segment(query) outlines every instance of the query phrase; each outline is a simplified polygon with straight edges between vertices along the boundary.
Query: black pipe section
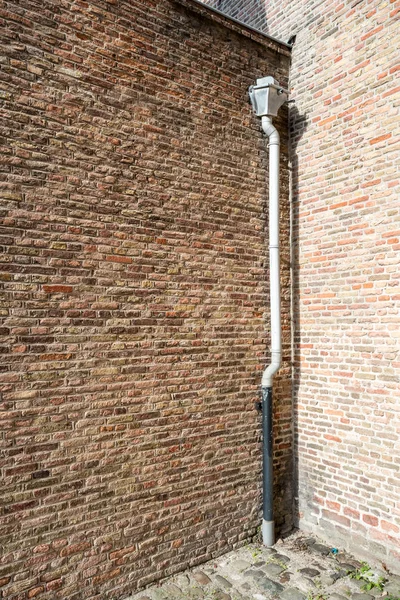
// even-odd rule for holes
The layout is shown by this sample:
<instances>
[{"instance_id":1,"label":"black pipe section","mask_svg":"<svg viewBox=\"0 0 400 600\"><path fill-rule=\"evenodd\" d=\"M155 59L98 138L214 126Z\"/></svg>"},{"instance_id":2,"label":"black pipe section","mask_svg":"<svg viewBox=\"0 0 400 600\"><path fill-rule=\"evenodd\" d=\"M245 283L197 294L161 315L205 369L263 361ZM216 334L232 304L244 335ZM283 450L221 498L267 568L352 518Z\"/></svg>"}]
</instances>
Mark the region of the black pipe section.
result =
<instances>
[{"instance_id":1,"label":"black pipe section","mask_svg":"<svg viewBox=\"0 0 400 600\"><path fill-rule=\"evenodd\" d=\"M273 447L272 424L272 387L262 387L262 420L263 442L263 519L268 522L274 520L273 511Z\"/></svg>"}]
</instances>

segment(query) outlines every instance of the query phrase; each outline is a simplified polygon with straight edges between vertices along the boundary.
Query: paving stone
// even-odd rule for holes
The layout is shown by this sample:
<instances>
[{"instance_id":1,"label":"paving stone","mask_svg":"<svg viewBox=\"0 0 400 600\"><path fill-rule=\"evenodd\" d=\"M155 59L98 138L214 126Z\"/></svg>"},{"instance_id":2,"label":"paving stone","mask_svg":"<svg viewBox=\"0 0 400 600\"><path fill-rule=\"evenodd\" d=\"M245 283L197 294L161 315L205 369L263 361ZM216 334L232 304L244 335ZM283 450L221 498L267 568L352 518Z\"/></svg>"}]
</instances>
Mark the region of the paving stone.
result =
<instances>
[{"instance_id":1,"label":"paving stone","mask_svg":"<svg viewBox=\"0 0 400 600\"><path fill-rule=\"evenodd\" d=\"M313 562L311 565L311 567L315 568L321 571L325 571L327 570L326 567L317 562Z\"/></svg>"},{"instance_id":2,"label":"paving stone","mask_svg":"<svg viewBox=\"0 0 400 600\"><path fill-rule=\"evenodd\" d=\"M287 556L282 554L276 553L272 558L272 560L281 562L285 564L289 564L290 562L290 558Z\"/></svg>"},{"instance_id":3,"label":"paving stone","mask_svg":"<svg viewBox=\"0 0 400 600\"><path fill-rule=\"evenodd\" d=\"M382 595L382 591L378 588L374 588L370 590L367 593L375 597L375 598L383 596Z\"/></svg>"},{"instance_id":4,"label":"paving stone","mask_svg":"<svg viewBox=\"0 0 400 600\"><path fill-rule=\"evenodd\" d=\"M262 567L262 571L268 575L269 577L273 577L274 578L281 574L285 569L279 565L274 563L270 563Z\"/></svg>"},{"instance_id":5,"label":"paving stone","mask_svg":"<svg viewBox=\"0 0 400 600\"><path fill-rule=\"evenodd\" d=\"M311 537L310 538L306 538L303 540L302 540L305 545L310 546L316 543L316 542L315 538Z\"/></svg>"},{"instance_id":6,"label":"paving stone","mask_svg":"<svg viewBox=\"0 0 400 600\"><path fill-rule=\"evenodd\" d=\"M298 584L301 589L305 590L314 589L317 587L316 586L314 582L311 578L306 577L302 577L302 578L298 580Z\"/></svg>"},{"instance_id":7,"label":"paving stone","mask_svg":"<svg viewBox=\"0 0 400 600\"><path fill-rule=\"evenodd\" d=\"M261 580L259 580L257 584L259 588L263 590L264 591L269 592L273 594L277 594L282 592L285 588L280 584L278 583L273 581L267 577L265 577Z\"/></svg>"},{"instance_id":8,"label":"paving stone","mask_svg":"<svg viewBox=\"0 0 400 600\"><path fill-rule=\"evenodd\" d=\"M339 580L346 576L346 573L343 571L337 571L335 572L330 572L330 576L333 580L334 583Z\"/></svg>"},{"instance_id":9,"label":"paving stone","mask_svg":"<svg viewBox=\"0 0 400 600\"><path fill-rule=\"evenodd\" d=\"M251 567L250 563L244 560L238 559L229 564L229 568L230 568L235 571L240 572L241 572Z\"/></svg>"},{"instance_id":10,"label":"paving stone","mask_svg":"<svg viewBox=\"0 0 400 600\"><path fill-rule=\"evenodd\" d=\"M336 594L337 593L344 596L348 599L354 591L355 590L350 589L350 587L348 586L341 586L336 590Z\"/></svg>"},{"instance_id":11,"label":"paving stone","mask_svg":"<svg viewBox=\"0 0 400 600\"><path fill-rule=\"evenodd\" d=\"M223 577L219 575L217 575L216 574L215 579L219 586L220 585L226 589L232 588L232 583Z\"/></svg>"},{"instance_id":12,"label":"paving stone","mask_svg":"<svg viewBox=\"0 0 400 600\"><path fill-rule=\"evenodd\" d=\"M400 578L397 578L397 576L392 576L391 578L390 576L388 583L385 584L385 591L392 595L396 595L400 597Z\"/></svg>"},{"instance_id":13,"label":"paving stone","mask_svg":"<svg viewBox=\"0 0 400 600\"><path fill-rule=\"evenodd\" d=\"M201 589L196 587L192 587L185 593L187 593L189 598L193 598L195 599L199 598L200 599L204 598L204 594L202 590Z\"/></svg>"},{"instance_id":14,"label":"paving stone","mask_svg":"<svg viewBox=\"0 0 400 600\"><path fill-rule=\"evenodd\" d=\"M348 598L347 597L337 593L336 593L329 595L329 600L348 600Z\"/></svg>"},{"instance_id":15,"label":"paving stone","mask_svg":"<svg viewBox=\"0 0 400 600\"><path fill-rule=\"evenodd\" d=\"M263 548L261 553L256 557L257 559L264 558L264 559L277 554L277 550L273 548Z\"/></svg>"},{"instance_id":16,"label":"paving stone","mask_svg":"<svg viewBox=\"0 0 400 600\"><path fill-rule=\"evenodd\" d=\"M256 585L264 591L267 591L273 593L277 593L283 591L284 587L280 584L273 581L266 576L262 571L258 570L253 570L245 572L245 576L250 578Z\"/></svg>"},{"instance_id":17,"label":"paving stone","mask_svg":"<svg viewBox=\"0 0 400 600\"><path fill-rule=\"evenodd\" d=\"M345 565L351 567L355 570L358 569L362 566L360 562L347 555L340 557L339 561L342 565L347 564Z\"/></svg>"},{"instance_id":18,"label":"paving stone","mask_svg":"<svg viewBox=\"0 0 400 600\"><path fill-rule=\"evenodd\" d=\"M312 578L320 575L320 571L316 570L318 569L314 569L307 567L306 568L300 569L299 572L302 573L302 574Z\"/></svg>"},{"instance_id":19,"label":"paving stone","mask_svg":"<svg viewBox=\"0 0 400 600\"><path fill-rule=\"evenodd\" d=\"M346 570L346 572L353 572L357 569L352 564L348 563L342 563L340 564L341 568L342 568Z\"/></svg>"},{"instance_id":20,"label":"paving stone","mask_svg":"<svg viewBox=\"0 0 400 600\"><path fill-rule=\"evenodd\" d=\"M288 571L284 571L279 577L279 582L283 584L284 583L288 583L290 580L292 575L293 575L292 573Z\"/></svg>"},{"instance_id":21,"label":"paving stone","mask_svg":"<svg viewBox=\"0 0 400 600\"><path fill-rule=\"evenodd\" d=\"M217 590L213 592L213 600L231 600L231 596L228 594L220 590Z\"/></svg>"},{"instance_id":22,"label":"paving stone","mask_svg":"<svg viewBox=\"0 0 400 600\"><path fill-rule=\"evenodd\" d=\"M343 569L340 569L340 570L336 572L336 581L345 577L348 575L347 571Z\"/></svg>"},{"instance_id":23,"label":"paving stone","mask_svg":"<svg viewBox=\"0 0 400 600\"><path fill-rule=\"evenodd\" d=\"M391 583L397 585L397 592L400 592L400 575L396 575L392 574L389 576L387 574L384 576L389 577Z\"/></svg>"},{"instance_id":24,"label":"paving stone","mask_svg":"<svg viewBox=\"0 0 400 600\"><path fill-rule=\"evenodd\" d=\"M162 588L167 595L167 597L172 599L177 598L177 599L182 598L183 595L181 589L177 586L173 583L162 586Z\"/></svg>"},{"instance_id":25,"label":"paving stone","mask_svg":"<svg viewBox=\"0 0 400 600\"><path fill-rule=\"evenodd\" d=\"M373 600L373 596L369 595L371 594L361 593L353 593L351 597L352 600Z\"/></svg>"},{"instance_id":26,"label":"paving stone","mask_svg":"<svg viewBox=\"0 0 400 600\"><path fill-rule=\"evenodd\" d=\"M152 595L154 600L164 600L166 599L166 595L163 590L162 588L152 589Z\"/></svg>"},{"instance_id":27,"label":"paving stone","mask_svg":"<svg viewBox=\"0 0 400 600\"><path fill-rule=\"evenodd\" d=\"M280 595L280 600L305 600L306 598L305 594L302 593L298 590L294 588L287 588L287 589L283 591Z\"/></svg>"},{"instance_id":28,"label":"paving stone","mask_svg":"<svg viewBox=\"0 0 400 600\"><path fill-rule=\"evenodd\" d=\"M185 573L183 573L176 575L174 578L175 583L180 587L182 588L183 587L190 584L190 580L189 576Z\"/></svg>"},{"instance_id":29,"label":"paving stone","mask_svg":"<svg viewBox=\"0 0 400 600\"><path fill-rule=\"evenodd\" d=\"M330 554L330 549L326 546L322 544L318 543L316 543L311 546L310 547L311 550L316 553L321 555L326 556Z\"/></svg>"},{"instance_id":30,"label":"paving stone","mask_svg":"<svg viewBox=\"0 0 400 600\"><path fill-rule=\"evenodd\" d=\"M212 583L211 582L210 578L203 572L201 571L197 571L192 574L192 575L195 580L202 585L206 585L210 583Z\"/></svg>"},{"instance_id":31,"label":"paving stone","mask_svg":"<svg viewBox=\"0 0 400 600\"><path fill-rule=\"evenodd\" d=\"M320 581L323 586L330 586L334 584L337 579L334 574L328 573L324 573L320 575Z\"/></svg>"},{"instance_id":32,"label":"paving stone","mask_svg":"<svg viewBox=\"0 0 400 600\"><path fill-rule=\"evenodd\" d=\"M261 579L265 576L264 575L262 571L253 569L250 569L246 571L245 570L244 575L245 577L256 583Z\"/></svg>"}]
</instances>

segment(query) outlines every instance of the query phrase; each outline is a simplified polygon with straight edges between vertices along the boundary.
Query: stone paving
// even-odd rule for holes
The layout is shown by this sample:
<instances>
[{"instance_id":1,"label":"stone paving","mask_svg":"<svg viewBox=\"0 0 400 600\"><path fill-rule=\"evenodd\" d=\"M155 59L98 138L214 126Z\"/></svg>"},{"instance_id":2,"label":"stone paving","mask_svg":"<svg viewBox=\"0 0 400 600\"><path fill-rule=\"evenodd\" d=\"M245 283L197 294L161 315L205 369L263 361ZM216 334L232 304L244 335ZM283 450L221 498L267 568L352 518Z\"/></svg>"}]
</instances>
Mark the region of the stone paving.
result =
<instances>
[{"instance_id":1,"label":"stone paving","mask_svg":"<svg viewBox=\"0 0 400 600\"><path fill-rule=\"evenodd\" d=\"M170 578L131 597L127 600L299 600L376 600L381 597L387 600L400 600L400 577L358 561L345 552L332 549L316 540L298 532L285 539L277 542L274 548L269 549L257 544L250 544L205 564Z\"/></svg>"}]
</instances>

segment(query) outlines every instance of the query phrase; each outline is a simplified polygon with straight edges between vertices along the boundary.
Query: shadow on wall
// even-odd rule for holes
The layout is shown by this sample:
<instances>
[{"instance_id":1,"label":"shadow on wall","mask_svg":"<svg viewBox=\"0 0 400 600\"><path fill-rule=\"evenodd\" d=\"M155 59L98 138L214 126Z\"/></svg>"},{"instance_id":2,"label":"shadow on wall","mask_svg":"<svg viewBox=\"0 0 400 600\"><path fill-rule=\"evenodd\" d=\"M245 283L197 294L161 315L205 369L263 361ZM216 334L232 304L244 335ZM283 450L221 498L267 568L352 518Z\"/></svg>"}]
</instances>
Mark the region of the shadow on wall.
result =
<instances>
[{"instance_id":1,"label":"shadow on wall","mask_svg":"<svg viewBox=\"0 0 400 600\"><path fill-rule=\"evenodd\" d=\"M206 4L213 8L215 8L229 17L233 18L266 34L268 34L268 29L266 13L265 0L201 0Z\"/></svg>"},{"instance_id":2,"label":"shadow on wall","mask_svg":"<svg viewBox=\"0 0 400 600\"><path fill-rule=\"evenodd\" d=\"M291 217L292 247L291 254L292 276L292 299L293 363L293 416L294 472L293 492L294 496L294 525L298 527L299 513L299 458L298 435L298 393L301 376L300 347L301 339L300 305L299 300L300 275L299 268L299 216L300 212L299 199L299 173L297 147L308 126L307 114L301 114L296 106L292 104L289 115L290 141L289 145L291 174L291 200L292 204ZM309 494L313 494L312 489Z\"/></svg>"}]
</instances>

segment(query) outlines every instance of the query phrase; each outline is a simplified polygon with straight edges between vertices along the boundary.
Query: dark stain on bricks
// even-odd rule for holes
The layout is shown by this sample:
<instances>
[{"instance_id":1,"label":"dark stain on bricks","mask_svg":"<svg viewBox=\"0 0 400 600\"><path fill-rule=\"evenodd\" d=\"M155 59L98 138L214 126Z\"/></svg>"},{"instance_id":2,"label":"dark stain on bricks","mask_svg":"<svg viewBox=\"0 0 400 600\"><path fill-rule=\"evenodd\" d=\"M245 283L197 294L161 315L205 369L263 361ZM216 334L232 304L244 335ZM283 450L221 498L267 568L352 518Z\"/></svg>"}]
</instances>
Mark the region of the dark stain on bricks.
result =
<instances>
[{"instance_id":1,"label":"dark stain on bricks","mask_svg":"<svg viewBox=\"0 0 400 600\"><path fill-rule=\"evenodd\" d=\"M32 473L32 478L35 479L39 479L48 478L50 475L50 471L48 470L43 470L39 471L36 471Z\"/></svg>"}]
</instances>

